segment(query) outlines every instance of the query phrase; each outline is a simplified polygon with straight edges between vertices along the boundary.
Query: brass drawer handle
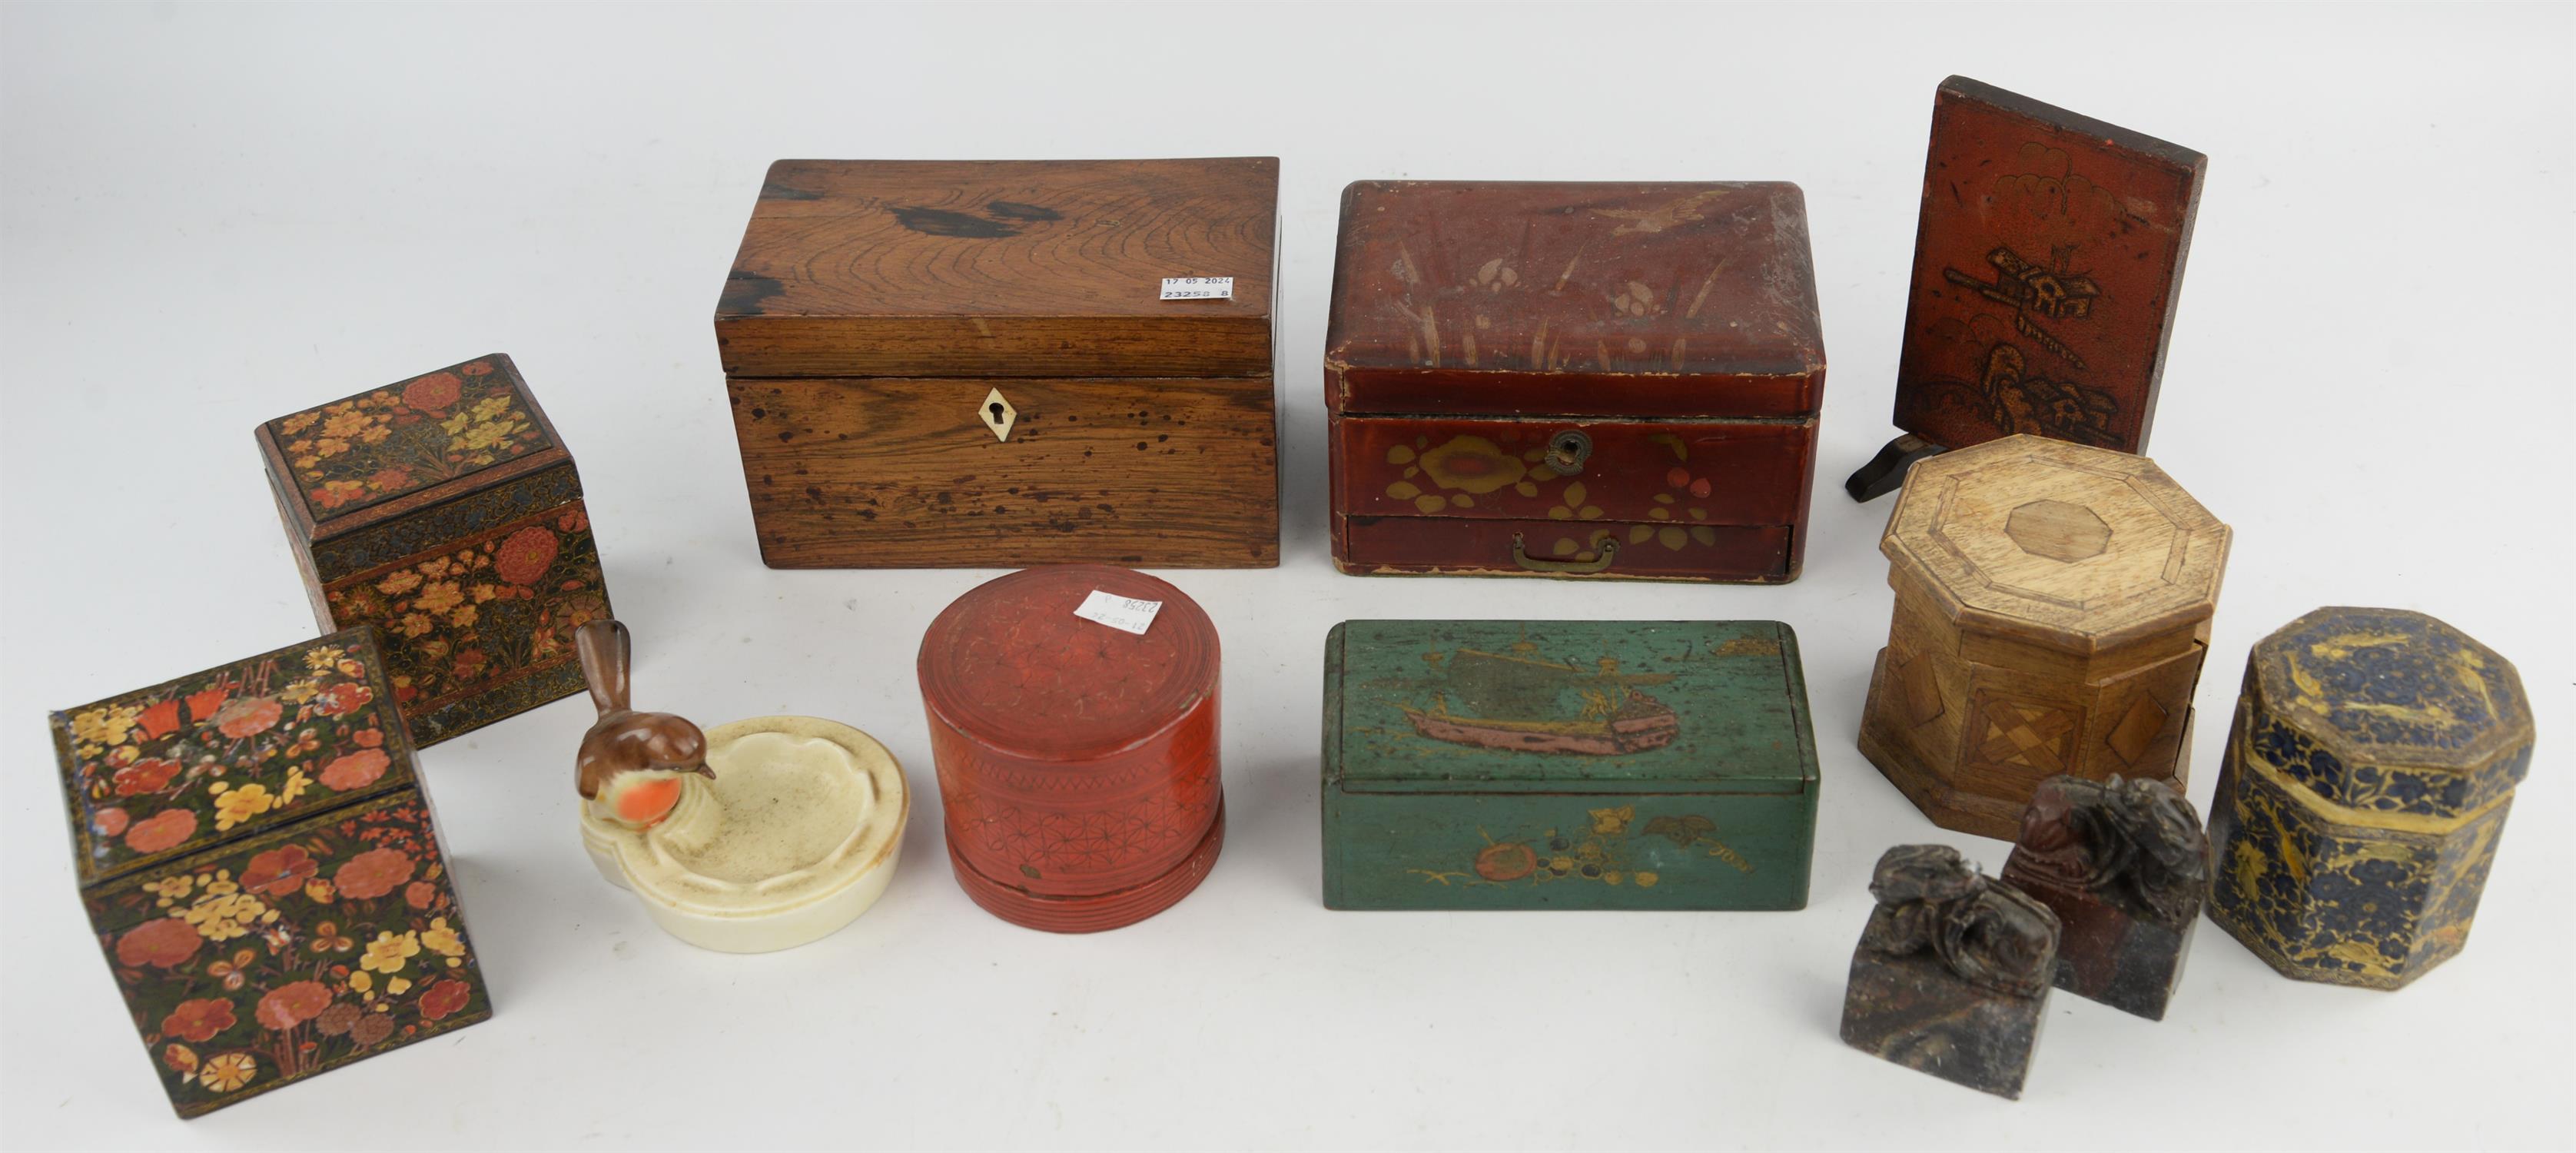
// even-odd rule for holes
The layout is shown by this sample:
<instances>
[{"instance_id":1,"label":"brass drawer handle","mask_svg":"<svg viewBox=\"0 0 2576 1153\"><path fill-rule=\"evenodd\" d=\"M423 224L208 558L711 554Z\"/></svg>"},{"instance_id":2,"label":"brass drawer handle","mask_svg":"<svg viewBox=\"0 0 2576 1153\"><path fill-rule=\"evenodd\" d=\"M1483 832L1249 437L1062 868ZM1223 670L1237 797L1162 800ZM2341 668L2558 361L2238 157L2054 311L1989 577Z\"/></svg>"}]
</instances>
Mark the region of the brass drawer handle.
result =
<instances>
[{"instance_id":1,"label":"brass drawer handle","mask_svg":"<svg viewBox=\"0 0 2576 1153\"><path fill-rule=\"evenodd\" d=\"M1621 544L1614 538L1605 538L1597 545L1598 557L1589 561L1559 561L1532 557L1528 554L1523 534L1515 533L1512 544L1512 555L1515 563L1524 569L1537 572L1581 574L1605 571L1614 563Z\"/></svg>"},{"instance_id":2,"label":"brass drawer handle","mask_svg":"<svg viewBox=\"0 0 2576 1153\"><path fill-rule=\"evenodd\" d=\"M1594 448L1587 434L1578 430L1565 430L1551 438L1541 461L1542 465L1560 476L1572 476L1580 473Z\"/></svg>"}]
</instances>

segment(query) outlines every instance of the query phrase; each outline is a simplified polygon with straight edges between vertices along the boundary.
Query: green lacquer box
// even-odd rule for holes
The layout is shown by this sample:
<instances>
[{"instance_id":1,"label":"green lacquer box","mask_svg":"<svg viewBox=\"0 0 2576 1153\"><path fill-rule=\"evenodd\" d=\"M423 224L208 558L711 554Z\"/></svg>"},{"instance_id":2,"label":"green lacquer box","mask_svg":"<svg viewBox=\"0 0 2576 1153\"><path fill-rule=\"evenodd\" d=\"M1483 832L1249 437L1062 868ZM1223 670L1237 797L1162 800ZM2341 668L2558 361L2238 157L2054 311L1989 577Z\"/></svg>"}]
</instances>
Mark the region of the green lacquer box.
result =
<instances>
[{"instance_id":1,"label":"green lacquer box","mask_svg":"<svg viewBox=\"0 0 2576 1153\"><path fill-rule=\"evenodd\" d=\"M1333 909L1525 909L1792 910L1806 905L1819 781L1812 727L1795 635L1779 622L1353 621L1334 627L1326 643L1322 771L1324 900Z\"/></svg>"}]
</instances>

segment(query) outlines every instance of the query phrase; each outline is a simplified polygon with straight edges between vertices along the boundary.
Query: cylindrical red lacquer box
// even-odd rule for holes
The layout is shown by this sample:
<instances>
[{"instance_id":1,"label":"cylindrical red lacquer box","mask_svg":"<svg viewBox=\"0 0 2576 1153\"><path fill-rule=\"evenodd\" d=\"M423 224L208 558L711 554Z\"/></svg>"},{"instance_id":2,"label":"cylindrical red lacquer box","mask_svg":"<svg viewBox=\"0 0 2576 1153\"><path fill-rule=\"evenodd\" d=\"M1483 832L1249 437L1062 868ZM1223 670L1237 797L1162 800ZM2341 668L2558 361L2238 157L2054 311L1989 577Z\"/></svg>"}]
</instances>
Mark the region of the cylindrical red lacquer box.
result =
<instances>
[{"instance_id":1,"label":"cylindrical red lacquer box","mask_svg":"<svg viewBox=\"0 0 2576 1153\"><path fill-rule=\"evenodd\" d=\"M1219 854L1224 826L1219 761L1219 641L1214 626L1197 604L1164 580L1112 566L1075 565L1029 569L978 586L945 609L927 630L918 659L952 865L963 888L983 908L1015 924L1057 932L1090 932L1130 925L1173 905L1201 882ZM1141 635L1076 614L1094 592L1161 604Z\"/></svg>"}]
</instances>

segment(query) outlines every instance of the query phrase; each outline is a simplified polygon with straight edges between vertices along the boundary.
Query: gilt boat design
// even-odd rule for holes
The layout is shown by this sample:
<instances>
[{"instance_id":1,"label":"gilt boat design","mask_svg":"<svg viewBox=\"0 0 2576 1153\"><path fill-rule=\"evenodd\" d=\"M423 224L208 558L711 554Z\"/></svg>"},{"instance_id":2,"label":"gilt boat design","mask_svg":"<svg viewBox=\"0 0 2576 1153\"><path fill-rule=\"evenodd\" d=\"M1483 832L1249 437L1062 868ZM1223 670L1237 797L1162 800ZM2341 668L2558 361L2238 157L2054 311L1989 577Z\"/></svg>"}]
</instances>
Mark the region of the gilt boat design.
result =
<instances>
[{"instance_id":1,"label":"gilt boat design","mask_svg":"<svg viewBox=\"0 0 2576 1153\"><path fill-rule=\"evenodd\" d=\"M1594 670L1540 656L1535 645L1523 640L1504 654L1462 647L1451 654L1426 653L1438 689L1427 708L1399 705L1418 734L1430 739L1482 748L1555 754L1616 755L1647 751L1671 744L1680 733L1679 718L1672 708L1637 687L1670 682L1670 674L1622 674L1617 659L1601 657Z\"/></svg>"}]
</instances>

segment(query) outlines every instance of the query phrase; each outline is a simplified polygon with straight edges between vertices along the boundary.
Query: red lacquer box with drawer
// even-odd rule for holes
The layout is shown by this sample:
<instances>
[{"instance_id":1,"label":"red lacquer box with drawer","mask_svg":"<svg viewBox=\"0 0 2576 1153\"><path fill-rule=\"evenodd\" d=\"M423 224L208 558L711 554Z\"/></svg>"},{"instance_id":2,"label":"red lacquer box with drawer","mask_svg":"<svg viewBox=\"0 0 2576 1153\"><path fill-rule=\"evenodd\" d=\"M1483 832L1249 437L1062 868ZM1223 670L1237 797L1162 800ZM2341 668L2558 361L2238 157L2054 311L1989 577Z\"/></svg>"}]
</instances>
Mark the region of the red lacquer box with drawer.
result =
<instances>
[{"instance_id":1,"label":"red lacquer box with drawer","mask_svg":"<svg viewBox=\"0 0 2576 1153\"><path fill-rule=\"evenodd\" d=\"M1783 583L1799 575L1825 366L1802 192L1790 183L1508 183L1356 182L1344 194L1324 369L1331 423L1334 557L1341 571Z\"/></svg>"}]
</instances>

